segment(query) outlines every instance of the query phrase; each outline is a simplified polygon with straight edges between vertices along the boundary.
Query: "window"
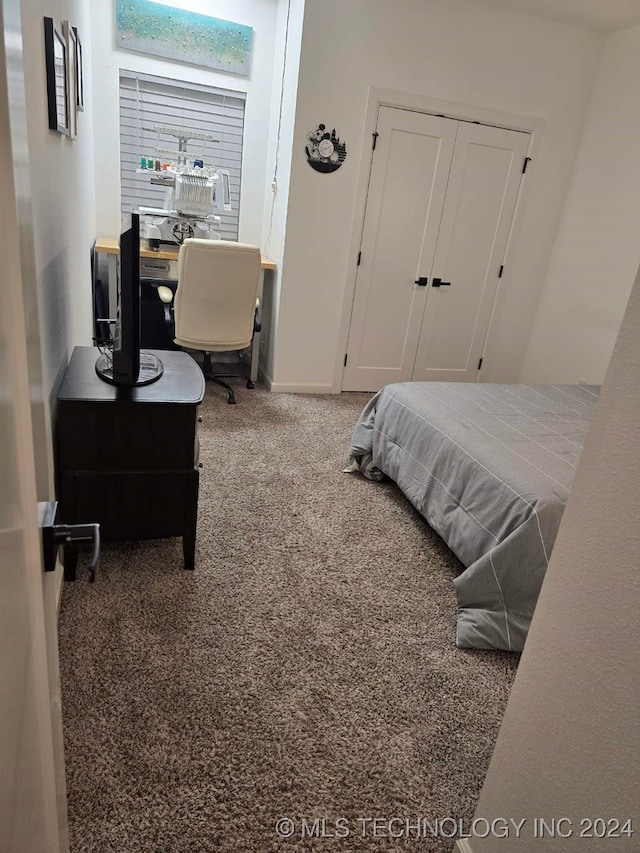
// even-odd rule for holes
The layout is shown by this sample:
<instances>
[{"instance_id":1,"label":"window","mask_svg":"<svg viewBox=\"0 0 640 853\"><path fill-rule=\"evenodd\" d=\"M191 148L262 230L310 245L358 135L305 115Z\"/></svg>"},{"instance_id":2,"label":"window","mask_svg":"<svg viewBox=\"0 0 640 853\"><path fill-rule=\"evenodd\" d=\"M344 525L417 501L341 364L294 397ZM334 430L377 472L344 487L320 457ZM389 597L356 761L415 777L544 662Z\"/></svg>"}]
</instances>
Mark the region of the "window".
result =
<instances>
[{"instance_id":1,"label":"window","mask_svg":"<svg viewBox=\"0 0 640 853\"><path fill-rule=\"evenodd\" d=\"M121 197L122 213L130 212L140 206L163 207L165 188L151 184L148 176L136 173L142 158L168 160L178 158L157 154L158 136L157 127L173 127L198 134L213 135L218 142L204 142L195 139L191 147L197 154L201 153L206 166L228 170L231 211L222 213L221 234L224 239L237 240L240 197L245 93L226 90L133 72L120 71L120 129ZM167 146L167 136L160 136L160 144Z\"/></svg>"}]
</instances>

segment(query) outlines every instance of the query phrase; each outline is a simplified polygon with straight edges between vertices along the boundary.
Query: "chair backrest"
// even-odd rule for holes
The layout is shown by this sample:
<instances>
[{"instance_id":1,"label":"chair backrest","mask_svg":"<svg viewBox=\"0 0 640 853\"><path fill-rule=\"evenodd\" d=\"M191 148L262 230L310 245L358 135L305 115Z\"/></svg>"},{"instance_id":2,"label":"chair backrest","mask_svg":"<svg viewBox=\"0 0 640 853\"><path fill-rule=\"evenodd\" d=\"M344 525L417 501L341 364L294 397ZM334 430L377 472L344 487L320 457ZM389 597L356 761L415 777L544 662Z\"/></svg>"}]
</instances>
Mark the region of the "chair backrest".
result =
<instances>
[{"instance_id":1,"label":"chair backrest","mask_svg":"<svg viewBox=\"0 0 640 853\"><path fill-rule=\"evenodd\" d=\"M191 238L184 241L180 247L178 259L178 285L175 300L175 342L182 346L207 351L225 351L248 348L252 339L255 309L261 270L261 252L258 246L228 241Z\"/></svg>"}]
</instances>

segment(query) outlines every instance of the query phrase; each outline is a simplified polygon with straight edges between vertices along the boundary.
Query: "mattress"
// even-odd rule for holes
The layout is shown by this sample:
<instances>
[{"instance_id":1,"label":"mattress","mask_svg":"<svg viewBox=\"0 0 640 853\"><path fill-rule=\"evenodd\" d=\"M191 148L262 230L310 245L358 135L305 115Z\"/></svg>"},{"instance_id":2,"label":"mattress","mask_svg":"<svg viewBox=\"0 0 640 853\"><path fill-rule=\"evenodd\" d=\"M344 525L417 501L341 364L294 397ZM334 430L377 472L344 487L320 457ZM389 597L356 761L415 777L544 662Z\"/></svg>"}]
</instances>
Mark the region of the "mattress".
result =
<instances>
[{"instance_id":1,"label":"mattress","mask_svg":"<svg viewBox=\"0 0 640 853\"><path fill-rule=\"evenodd\" d=\"M350 450L351 470L357 469L373 480L389 476L466 567L453 581L458 604L456 643L464 647L520 651L523 647L599 391L599 386L546 385L542 386L426 382L389 384L369 401L355 426Z\"/></svg>"}]
</instances>

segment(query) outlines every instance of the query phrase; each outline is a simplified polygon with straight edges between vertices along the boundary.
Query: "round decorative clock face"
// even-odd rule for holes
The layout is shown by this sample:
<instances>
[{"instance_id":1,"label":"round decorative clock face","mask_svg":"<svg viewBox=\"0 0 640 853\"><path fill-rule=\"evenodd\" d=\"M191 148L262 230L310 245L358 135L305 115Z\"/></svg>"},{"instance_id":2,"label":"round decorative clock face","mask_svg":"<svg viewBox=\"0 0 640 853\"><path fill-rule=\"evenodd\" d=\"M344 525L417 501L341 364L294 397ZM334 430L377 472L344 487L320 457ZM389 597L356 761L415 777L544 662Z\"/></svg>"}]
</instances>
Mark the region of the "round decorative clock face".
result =
<instances>
[{"instance_id":1,"label":"round decorative clock face","mask_svg":"<svg viewBox=\"0 0 640 853\"><path fill-rule=\"evenodd\" d=\"M318 151L321 157L330 158L334 151L334 146L332 142L328 139L324 139L319 142L318 147Z\"/></svg>"},{"instance_id":2,"label":"round decorative clock face","mask_svg":"<svg viewBox=\"0 0 640 853\"><path fill-rule=\"evenodd\" d=\"M346 157L346 144L341 142L336 133L335 127L330 133L325 124L319 124L317 129L308 133L305 151L309 165L317 171L327 173L337 170L342 164Z\"/></svg>"}]
</instances>

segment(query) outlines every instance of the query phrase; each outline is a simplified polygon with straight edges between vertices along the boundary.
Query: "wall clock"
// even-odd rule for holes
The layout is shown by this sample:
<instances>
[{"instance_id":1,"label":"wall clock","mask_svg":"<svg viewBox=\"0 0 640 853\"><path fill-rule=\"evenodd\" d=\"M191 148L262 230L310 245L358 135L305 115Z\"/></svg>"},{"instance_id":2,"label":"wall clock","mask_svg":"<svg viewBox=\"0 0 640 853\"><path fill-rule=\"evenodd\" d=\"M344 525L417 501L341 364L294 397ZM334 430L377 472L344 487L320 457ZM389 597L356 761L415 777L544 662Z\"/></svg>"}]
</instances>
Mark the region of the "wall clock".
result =
<instances>
[{"instance_id":1,"label":"wall clock","mask_svg":"<svg viewBox=\"0 0 640 853\"><path fill-rule=\"evenodd\" d=\"M308 133L305 151L309 165L317 171L325 173L336 171L343 163L347 155L346 146L337 136L335 128L329 133L325 124L319 124L317 129Z\"/></svg>"}]
</instances>

